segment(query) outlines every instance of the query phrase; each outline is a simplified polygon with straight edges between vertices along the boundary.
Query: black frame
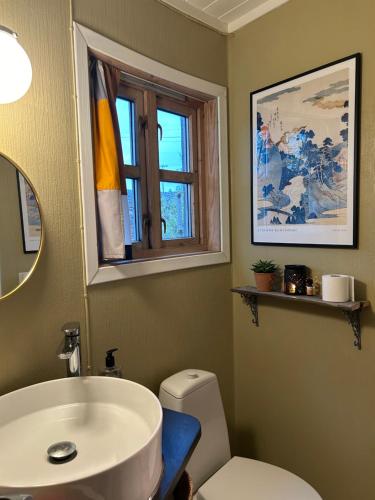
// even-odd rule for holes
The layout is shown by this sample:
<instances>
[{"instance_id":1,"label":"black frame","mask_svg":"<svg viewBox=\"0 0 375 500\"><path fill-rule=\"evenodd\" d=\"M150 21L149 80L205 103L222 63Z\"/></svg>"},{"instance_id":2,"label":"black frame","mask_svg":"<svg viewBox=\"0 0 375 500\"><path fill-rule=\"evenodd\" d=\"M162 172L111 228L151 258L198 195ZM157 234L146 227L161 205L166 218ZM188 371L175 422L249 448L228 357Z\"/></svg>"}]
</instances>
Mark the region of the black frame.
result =
<instances>
[{"instance_id":1,"label":"black frame","mask_svg":"<svg viewBox=\"0 0 375 500\"><path fill-rule=\"evenodd\" d=\"M33 192L35 192L34 191L27 179L17 170L17 186L19 202L20 217L21 223L22 236L23 248L24 253L27 254L38 253L40 249L40 244L38 250L27 250L26 246L25 229L23 219L23 210L21 198L20 180L20 176L21 174L24 179L24 181L28 183ZM39 207L39 211L40 213L40 209Z\"/></svg>"},{"instance_id":2,"label":"black frame","mask_svg":"<svg viewBox=\"0 0 375 500\"><path fill-rule=\"evenodd\" d=\"M358 229L359 207L359 161L360 139L360 124L361 88L361 72L362 68L361 53L356 53L349 56L342 58L288 78L254 91L250 92L250 184L251 194L250 198L251 204L251 244L258 246L276 246L291 247L324 248L337 248L354 249L358 248ZM349 60L355 58L355 103L354 126L353 175L353 243L350 245L316 244L264 242L254 241L254 218L253 181L253 172L254 168L253 159L254 146L253 141L253 96L258 93L292 81L296 79Z\"/></svg>"}]
</instances>

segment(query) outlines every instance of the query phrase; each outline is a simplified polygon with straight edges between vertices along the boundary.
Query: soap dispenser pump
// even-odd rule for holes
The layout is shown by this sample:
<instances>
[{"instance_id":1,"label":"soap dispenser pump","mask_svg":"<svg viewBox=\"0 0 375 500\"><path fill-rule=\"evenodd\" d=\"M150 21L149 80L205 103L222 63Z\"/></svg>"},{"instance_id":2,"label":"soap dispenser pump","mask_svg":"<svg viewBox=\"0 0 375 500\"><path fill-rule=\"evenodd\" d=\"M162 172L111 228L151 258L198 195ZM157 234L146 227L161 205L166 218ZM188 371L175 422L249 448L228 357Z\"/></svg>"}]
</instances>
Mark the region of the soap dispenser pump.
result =
<instances>
[{"instance_id":1,"label":"soap dispenser pump","mask_svg":"<svg viewBox=\"0 0 375 500\"><path fill-rule=\"evenodd\" d=\"M118 351L118 348L114 348L107 351L106 350L105 368L101 374L103 376L121 378L122 376L121 369L116 366L115 361L114 352Z\"/></svg>"}]
</instances>

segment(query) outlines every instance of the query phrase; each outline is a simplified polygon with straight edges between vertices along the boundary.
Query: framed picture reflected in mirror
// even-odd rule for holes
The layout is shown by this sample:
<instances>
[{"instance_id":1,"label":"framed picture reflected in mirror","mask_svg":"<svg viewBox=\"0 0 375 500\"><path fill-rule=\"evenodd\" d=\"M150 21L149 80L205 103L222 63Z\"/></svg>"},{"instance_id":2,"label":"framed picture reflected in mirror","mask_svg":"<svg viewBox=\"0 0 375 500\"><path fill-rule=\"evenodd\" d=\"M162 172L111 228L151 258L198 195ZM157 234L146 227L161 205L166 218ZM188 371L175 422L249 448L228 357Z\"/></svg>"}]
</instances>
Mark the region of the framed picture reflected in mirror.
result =
<instances>
[{"instance_id":1,"label":"framed picture reflected in mirror","mask_svg":"<svg viewBox=\"0 0 375 500\"><path fill-rule=\"evenodd\" d=\"M17 177L19 197L22 234L24 253L37 253L40 247L41 231L41 223L39 207L34 193L31 187L20 172L17 172Z\"/></svg>"}]
</instances>

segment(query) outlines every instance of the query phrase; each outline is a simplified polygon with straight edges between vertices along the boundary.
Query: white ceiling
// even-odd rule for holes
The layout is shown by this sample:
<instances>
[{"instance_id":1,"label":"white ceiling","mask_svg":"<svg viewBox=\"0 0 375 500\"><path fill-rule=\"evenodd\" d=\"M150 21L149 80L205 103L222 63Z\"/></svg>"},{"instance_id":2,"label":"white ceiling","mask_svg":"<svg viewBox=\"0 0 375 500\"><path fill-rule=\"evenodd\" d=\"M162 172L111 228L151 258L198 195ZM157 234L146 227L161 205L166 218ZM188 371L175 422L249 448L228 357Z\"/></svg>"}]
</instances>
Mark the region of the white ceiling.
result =
<instances>
[{"instance_id":1,"label":"white ceiling","mask_svg":"<svg viewBox=\"0 0 375 500\"><path fill-rule=\"evenodd\" d=\"M230 33L235 31L250 22L283 4L289 0L158 0L187 15L224 33Z\"/></svg>"}]
</instances>

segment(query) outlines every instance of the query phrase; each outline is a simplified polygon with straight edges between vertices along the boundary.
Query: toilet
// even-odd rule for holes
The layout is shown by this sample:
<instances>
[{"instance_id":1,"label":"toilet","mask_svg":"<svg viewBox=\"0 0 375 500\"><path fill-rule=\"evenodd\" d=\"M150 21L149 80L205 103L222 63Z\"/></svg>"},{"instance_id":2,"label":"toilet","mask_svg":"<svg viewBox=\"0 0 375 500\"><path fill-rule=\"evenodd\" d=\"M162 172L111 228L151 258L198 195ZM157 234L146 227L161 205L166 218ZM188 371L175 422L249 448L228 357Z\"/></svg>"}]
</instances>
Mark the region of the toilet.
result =
<instances>
[{"instance_id":1,"label":"toilet","mask_svg":"<svg viewBox=\"0 0 375 500\"><path fill-rule=\"evenodd\" d=\"M194 500L322 500L319 494L307 483L297 476L283 469L260 461L239 457L231 458L227 426L218 381L216 375L207 371L192 369L188 369L175 374L163 381L160 387L159 398L163 407L192 415L200 420L202 431L202 436L186 468L192 478L195 492Z\"/></svg>"}]
</instances>

